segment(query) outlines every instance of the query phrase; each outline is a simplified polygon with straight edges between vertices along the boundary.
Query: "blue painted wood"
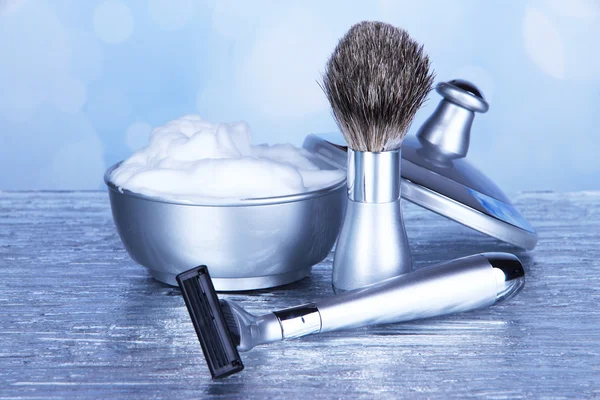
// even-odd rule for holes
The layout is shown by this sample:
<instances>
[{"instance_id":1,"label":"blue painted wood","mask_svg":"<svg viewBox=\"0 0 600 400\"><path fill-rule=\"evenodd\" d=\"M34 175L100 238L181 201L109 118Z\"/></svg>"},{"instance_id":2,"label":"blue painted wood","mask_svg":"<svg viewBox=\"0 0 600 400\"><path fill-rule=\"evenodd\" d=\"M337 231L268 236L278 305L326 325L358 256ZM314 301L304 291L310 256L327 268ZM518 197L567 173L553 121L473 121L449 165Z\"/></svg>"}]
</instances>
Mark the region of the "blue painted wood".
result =
<instances>
[{"instance_id":1,"label":"blue painted wood","mask_svg":"<svg viewBox=\"0 0 600 400\"><path fill-rule=\"evenodd\" d=\"M406 225L416 265L422 266L482 251L514 251L523 259L528 272L526 289L516 298L493 308L436 319L328 334L260 347L243 354L246 370L220 382L211 381L179 290L154 281L128 257L114 229L106 193L80 193L0 192L0 398L187 398L191 397L240 398L458 398L591 398L600 396L600 193L527 193L517 196L515 204L539 231L540 239L537 249L524 253L413 205L405 204ZM311 277L283 288L225 296L258 313L330 296L331 257L315 267Z\"/></svg>"}]
</instances>

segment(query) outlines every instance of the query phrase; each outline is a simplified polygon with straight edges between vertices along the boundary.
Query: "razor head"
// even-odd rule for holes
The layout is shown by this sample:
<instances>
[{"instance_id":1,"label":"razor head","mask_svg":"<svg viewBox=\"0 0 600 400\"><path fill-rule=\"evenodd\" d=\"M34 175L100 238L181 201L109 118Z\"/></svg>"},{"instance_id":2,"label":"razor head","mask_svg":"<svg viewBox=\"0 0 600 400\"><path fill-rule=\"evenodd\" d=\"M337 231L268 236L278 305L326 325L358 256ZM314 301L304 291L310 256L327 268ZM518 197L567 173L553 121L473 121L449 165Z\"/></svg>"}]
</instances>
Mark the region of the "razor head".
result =
<instances>
[{"instance_id":1,"label":"razor head","mask_svg":"<svg viewBox=\"0 0 600 400\"><path fill-rule=\"evenodd\" d=\"M228 327L213 284L206 266L200 266L179 274L176 278L199 340L207 363L213 379L219 379L241 371L244 367L241 359Z\"/></svg>"}]
</instances>

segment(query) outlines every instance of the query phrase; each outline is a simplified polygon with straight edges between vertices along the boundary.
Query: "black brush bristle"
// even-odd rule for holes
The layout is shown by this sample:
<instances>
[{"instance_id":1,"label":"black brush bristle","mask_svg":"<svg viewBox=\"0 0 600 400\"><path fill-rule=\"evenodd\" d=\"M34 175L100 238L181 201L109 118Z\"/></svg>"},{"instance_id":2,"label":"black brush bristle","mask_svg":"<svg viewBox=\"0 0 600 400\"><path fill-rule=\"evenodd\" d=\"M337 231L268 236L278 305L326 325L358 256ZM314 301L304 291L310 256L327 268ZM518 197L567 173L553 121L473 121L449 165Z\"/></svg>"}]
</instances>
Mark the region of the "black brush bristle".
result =
<instances>
[{"instance_id":1,"label":"black brush bristle","mask_svg":"<svg viewBox=\"0 0 600 400\"><path fill-rule=\"evenodd\" d=\"M421 107L432 87L434 76L430 69L430 62L421 45L412 39L406 31L385 23L368 21L355 24L339 42L328 62L324 73L322 87L331 105L334 117L350 148L357 151L381 152L399 149L417 111Z\"/></svg>"},{"instance_id":2,"label":"black brush bristle","mask_svg":"<svg viewBox=\"0 0 600 400\"><path fill-rule=\"evenodd\" d=\"M244 366L237 350L237 344L239 344L239 332L237 342L233 338L216 293L206 266L201 266L182 273L176 277L199 340L208 366L213 379L222 378L243 370Z\"/></svg>"}]
</instances>

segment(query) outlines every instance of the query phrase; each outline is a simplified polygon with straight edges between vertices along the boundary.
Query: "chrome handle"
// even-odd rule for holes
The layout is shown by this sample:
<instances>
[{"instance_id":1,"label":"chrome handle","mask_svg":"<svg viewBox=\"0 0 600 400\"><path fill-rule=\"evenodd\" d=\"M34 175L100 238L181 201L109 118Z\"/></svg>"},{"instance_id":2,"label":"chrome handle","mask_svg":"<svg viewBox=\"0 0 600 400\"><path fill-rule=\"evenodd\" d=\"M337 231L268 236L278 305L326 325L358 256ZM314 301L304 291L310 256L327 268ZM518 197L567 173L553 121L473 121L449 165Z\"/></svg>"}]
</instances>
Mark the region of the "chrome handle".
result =
<instances>
[{"instance_id":1,"label":"chrome handle","mask_svg":"<svg viewBox=\"0 0 600 400\"><path fill-rule=\"evenodd\" d=\"M466 257L422 269L386 280L361 289L346 292L316 303L321 317L321 332L360 327L370 325L392 323L456 313L486 307L514 296L524 284L524 271L519 259L508 253L486 253Z\"/></svg>"}]
</instances>

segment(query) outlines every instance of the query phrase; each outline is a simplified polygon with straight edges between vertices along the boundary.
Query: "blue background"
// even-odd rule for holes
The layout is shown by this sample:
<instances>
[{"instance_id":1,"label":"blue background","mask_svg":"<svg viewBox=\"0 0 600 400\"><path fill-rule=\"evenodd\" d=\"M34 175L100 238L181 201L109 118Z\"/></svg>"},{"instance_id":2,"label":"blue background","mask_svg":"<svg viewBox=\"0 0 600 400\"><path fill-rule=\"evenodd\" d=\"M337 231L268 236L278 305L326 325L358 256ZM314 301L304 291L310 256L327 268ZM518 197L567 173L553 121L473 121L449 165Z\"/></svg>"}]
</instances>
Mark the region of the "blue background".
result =
<instances>
[{"instance_id":1,"label":"blue background","mask_svg":"<svg viewBox=\"0 0 600 400\"><path fill-rule=\"evenodd\" d=\"M101 189L103 170L145 144L150 128L187 113L197 113L211 122L245 120L252 126L254 142L291 142L299 146L306 133L336 131L327 103L316 82L335 43L353 23L367 19L386 21L405 28L427 48L439 80L462 78L476 82L490 102L490 112L475 119L469 158L508 192L523 190L587 190L600 188L600 141L597 120L600 103L600 1L592 0L433 1L277 1L111 0L101 1L61 0L0 0L0 189ZM413 132L438 103L439 96L433 92L426 107L418 113Z\"/></svg>"}]
</instances>

